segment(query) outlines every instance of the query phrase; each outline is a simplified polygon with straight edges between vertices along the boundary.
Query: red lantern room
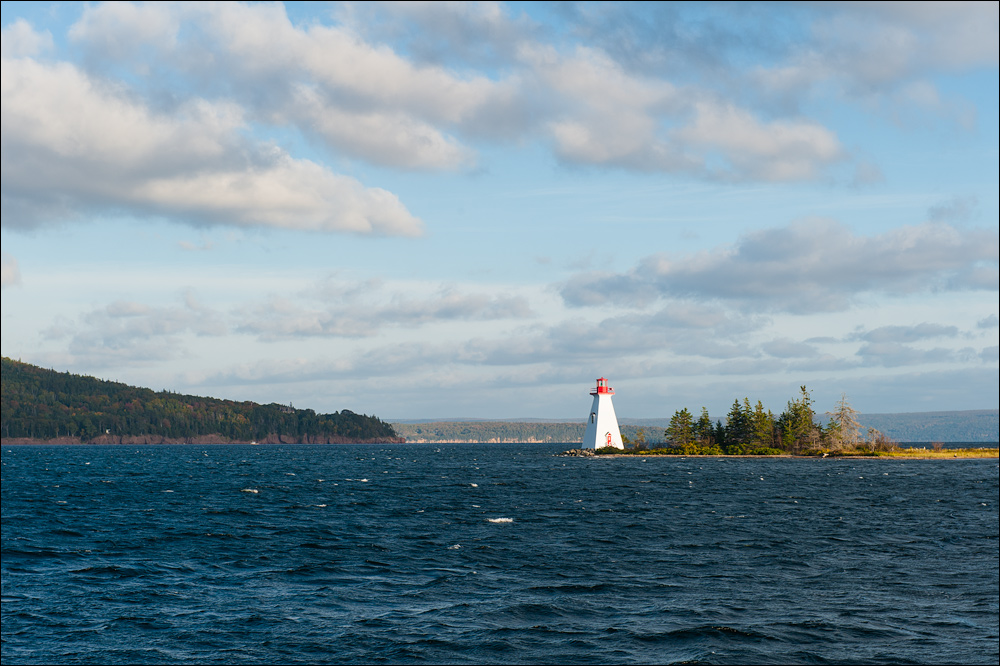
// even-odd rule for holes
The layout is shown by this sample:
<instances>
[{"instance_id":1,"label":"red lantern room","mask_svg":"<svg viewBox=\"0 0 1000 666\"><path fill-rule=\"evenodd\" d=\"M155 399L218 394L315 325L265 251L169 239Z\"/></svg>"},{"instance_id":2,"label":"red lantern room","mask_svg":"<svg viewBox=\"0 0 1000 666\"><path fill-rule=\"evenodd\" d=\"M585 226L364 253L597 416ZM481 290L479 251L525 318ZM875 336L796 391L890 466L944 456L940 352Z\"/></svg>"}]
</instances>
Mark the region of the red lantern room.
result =
<instances>
[{"instance_id":1,"label":"red lantern room","mask_svg":"<svg viewBox=\"0 0 1000 666\"><path fill-rule=\"evenodd\" d=\"M590 395L597 395L602 394L613 395L614 392L613 388L609 387L606 378L603 377L596 379L597 387L590 392Z\"/></svg>"}]
</instances>

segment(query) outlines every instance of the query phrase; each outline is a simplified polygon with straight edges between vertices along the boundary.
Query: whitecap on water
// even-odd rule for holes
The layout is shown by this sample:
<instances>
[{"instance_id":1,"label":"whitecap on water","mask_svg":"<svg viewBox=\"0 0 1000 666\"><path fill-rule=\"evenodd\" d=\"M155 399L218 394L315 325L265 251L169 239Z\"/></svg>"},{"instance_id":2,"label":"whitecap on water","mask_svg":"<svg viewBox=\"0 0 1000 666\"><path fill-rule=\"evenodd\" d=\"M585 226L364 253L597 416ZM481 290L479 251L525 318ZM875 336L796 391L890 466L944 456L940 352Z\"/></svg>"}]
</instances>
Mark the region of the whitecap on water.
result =
<instances>
[{"instance_id":1,"label":"whitecap on water","mask_svg":"<svg viewBox=\"0 0 1000 666\"><path fill-rule=\"evenodd\" d=\"M474 488L479 486L477 485L479 484L474 483L470 483L470 486Z\"/></svg>"},{"instance_id":2,"label":"whitecap on water","mask_svg":"<svg viewBox=\"0 0 1000 666\"><path fill-rule=\"evenodd\" d=\"M259 490L251 488L245 488L240 490L243 492L257 494L259 493Z\"/></svg>"},{"instance_id":3,"label":"whitecap on water","mask_svg":"<svg viewBox=\"0 0 1000 666\"><path fill-rule=\"evenodd\" d=\"M461 545L460 544L456 544L451 546L447 549L460 549L461 547Z\"/></svg>"},{"instance_id":4,"label":"whitecap on water","mask_svg":"<svg viewBox=\"0 0 1000 666\"><path fill-rule=\"evenodd\" d=\"M486 522L495 523L512 523L514 519L507 517L499 517L497 518L488 518Z\"/></svg>"}]
</instances>

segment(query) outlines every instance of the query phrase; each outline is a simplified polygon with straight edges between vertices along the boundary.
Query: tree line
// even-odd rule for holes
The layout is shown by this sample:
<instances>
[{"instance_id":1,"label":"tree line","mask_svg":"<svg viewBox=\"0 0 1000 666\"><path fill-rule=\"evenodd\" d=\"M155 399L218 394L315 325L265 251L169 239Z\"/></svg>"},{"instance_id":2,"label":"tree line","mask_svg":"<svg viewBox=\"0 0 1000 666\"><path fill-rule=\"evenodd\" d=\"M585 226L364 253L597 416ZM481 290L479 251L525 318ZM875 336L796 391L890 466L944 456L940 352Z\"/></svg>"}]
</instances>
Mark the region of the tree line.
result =
<instances>
[{"instance_id":1,"label":"tree line","mask_svg":"<svg viewBox=\"0 0 1000 666\"><path fill-rule=\"evenodd\" d=\"M686 407L675 412L664 434L666 442L664 453L720 455L775 455L785 453L798 454L859 451L887 451L896 449L896 443L873 427L864 432L857 420L857 413L851 406L846 395L842 395L827 424L817 422L812 396L805 386L801 386L799 396L788 401L786 408L779 416L765 408L760 400L752 404L749 398L735 399L724 423L720 419L713 423L705 406L697 419ZM631 450L640 451L649 449L641 432L625 443Z\"/></svg>"},{"instance_id":2,"label":"tree line","mask_svg":"<svg viewBox=\"0 0 1000 666\"><path fill-rule=\"evenodd\" d=\"M328 414L273 403L264 405L249 401L242 402L179 394L165 390L160 392L80 375L45 369L3 357L0 378L2 387L0 432L4 438L30 438L46 440L62 437L76 437L85 442L107 434L118 436L156 435L173 439L183 439L206 435L219 435L233 441L262 440L271 435L299 438L339 437L365 440L397 437L393 427L377 418L345 410Z\"/></svg>"}]
</instances>

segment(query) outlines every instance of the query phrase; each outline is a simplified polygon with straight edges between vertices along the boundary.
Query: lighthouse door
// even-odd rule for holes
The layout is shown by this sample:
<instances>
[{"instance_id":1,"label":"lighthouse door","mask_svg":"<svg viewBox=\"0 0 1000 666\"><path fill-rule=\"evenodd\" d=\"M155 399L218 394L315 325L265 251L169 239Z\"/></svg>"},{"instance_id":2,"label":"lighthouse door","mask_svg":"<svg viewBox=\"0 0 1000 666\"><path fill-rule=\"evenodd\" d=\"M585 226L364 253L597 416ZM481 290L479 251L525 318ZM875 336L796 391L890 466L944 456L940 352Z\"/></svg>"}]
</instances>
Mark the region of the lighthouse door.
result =
<instances>
[{"instance_id":1,"label":"lighthouse door","mask_svg":"<svg viewBox=\"0 0 1000 666\"><path fill-rule=\"evenodd\" d=\"M606 434L606 446L612 446L612 435L609 431Z\"/></svg>"}]
</instances>

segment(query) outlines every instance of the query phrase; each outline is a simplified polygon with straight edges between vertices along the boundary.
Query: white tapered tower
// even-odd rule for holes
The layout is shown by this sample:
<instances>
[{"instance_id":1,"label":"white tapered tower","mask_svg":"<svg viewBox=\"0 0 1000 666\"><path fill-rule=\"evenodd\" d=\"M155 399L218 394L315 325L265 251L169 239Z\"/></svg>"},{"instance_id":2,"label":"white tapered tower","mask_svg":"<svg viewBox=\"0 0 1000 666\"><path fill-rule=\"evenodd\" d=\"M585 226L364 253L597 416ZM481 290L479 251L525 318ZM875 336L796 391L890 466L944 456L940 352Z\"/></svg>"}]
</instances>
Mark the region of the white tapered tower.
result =
<instances>
[{"instance_id":1,"label":"white tapered tower","mask_svg":"<svg viewBox=\"0 0 1000 666\"><path fill-rule=\"evenodd\" d=\"M597 378L597 387L590 392L594 397L583 440L582 449L596 449L610 446L615 448L624 449L617 419L611 397L614 393L613 389L609 387L605 378Z\"/></svg>"}]
</instances>

